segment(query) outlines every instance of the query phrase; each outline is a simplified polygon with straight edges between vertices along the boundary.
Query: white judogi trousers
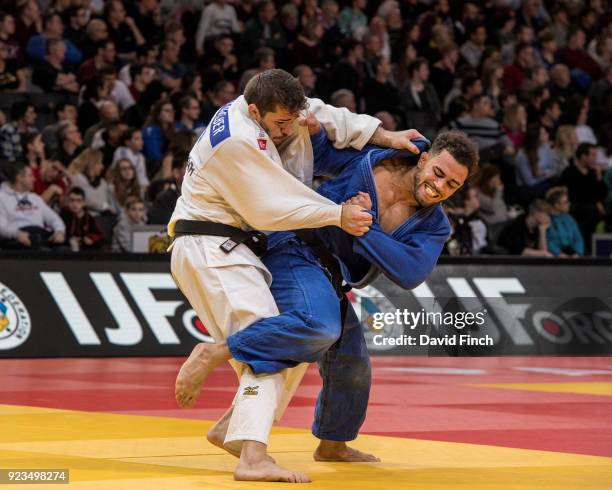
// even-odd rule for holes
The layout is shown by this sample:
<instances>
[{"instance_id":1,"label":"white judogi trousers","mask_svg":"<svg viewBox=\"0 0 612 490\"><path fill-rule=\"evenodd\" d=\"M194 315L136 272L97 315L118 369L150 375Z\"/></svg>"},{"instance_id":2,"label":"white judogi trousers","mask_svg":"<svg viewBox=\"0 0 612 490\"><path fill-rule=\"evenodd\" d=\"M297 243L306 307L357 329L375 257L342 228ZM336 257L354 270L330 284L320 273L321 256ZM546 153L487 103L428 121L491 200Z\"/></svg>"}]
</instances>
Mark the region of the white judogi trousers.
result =
<instances>
[{"instance_id":1,"label":"white judogi trousers","mask_svg":"<svg viewBox=\"0 0 612 490\"><path fill-rule=\"evenodd\" d=\"M278 315L279 311L269 288L272 280L271 274L255 254L243 244L227 254L218 247L227 238L208 236L184 236L176 239L172 247L171 270L176 283L214 339L219 341L263 318ZM233 403L234 407L224 445L240 453L243 440L252 440L267 444L273 421L279 421L308 367L305 363L275 374L254 375L247 365L231 360L231 364L238 376L240 385Z\"/></svg>"}]
</instances>

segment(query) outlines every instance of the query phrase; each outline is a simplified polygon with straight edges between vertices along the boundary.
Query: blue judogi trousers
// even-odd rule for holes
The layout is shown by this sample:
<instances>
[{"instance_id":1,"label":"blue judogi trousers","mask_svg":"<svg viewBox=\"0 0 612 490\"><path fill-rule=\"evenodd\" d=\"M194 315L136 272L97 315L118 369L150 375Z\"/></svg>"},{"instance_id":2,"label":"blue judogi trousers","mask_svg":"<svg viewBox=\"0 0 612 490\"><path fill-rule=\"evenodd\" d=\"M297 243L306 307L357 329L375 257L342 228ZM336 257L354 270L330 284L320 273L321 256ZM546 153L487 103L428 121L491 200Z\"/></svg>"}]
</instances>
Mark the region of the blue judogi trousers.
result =
<instances>
[{"instance_id":1,"label":"blue judogi trousers","mask_svg":"<svg viewBox=\"0 0 612 490\"><path fill-rule=\"evenodd\" d=\"M355 439L365 418L371 382L371 365L361 325L348 300L341 303L329 279L327 272L309 247L296 238L291 238L270 249L262 260L273 276L271 290L281 314L275 317L264 318L227 338L227 346L235 359L248 364L255 373L274 373L286 368L294 367L301 362L318 362L323 385L317 400L312 430L313 434L320 439L346 441Z\"/></svg>"}]
</instances>

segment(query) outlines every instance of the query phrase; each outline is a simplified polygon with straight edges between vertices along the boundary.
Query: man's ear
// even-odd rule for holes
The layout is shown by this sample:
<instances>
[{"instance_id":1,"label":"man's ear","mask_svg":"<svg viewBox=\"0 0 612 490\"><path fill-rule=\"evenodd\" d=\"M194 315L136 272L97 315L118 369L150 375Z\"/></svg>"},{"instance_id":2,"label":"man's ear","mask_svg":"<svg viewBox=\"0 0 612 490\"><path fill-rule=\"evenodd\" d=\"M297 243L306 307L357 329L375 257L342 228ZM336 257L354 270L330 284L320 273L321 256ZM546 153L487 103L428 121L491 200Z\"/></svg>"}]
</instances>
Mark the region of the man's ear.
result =
<instances>
[{"instance_id":1,"label":"man's ear","mask_svg":"<svg viewBox=\"0 0 612 490\"><path fill-rule=\"evenodd\" d=\"M248 111L251 116L258 121L262 120L261 119L261 116L259 110L255 104L249 104L248 107Z\"/></svg>"},{"instance_id":2,"label":"man's ear","mask_svg":"<svg viewBox=\"0 0 612 490\"><path fill-rule=\"evenodd\" d=\"M422 152L420 155L417 165L418 168L422 168L427 161L429 156L428 152Z\"/></svg>"}]
</instances>

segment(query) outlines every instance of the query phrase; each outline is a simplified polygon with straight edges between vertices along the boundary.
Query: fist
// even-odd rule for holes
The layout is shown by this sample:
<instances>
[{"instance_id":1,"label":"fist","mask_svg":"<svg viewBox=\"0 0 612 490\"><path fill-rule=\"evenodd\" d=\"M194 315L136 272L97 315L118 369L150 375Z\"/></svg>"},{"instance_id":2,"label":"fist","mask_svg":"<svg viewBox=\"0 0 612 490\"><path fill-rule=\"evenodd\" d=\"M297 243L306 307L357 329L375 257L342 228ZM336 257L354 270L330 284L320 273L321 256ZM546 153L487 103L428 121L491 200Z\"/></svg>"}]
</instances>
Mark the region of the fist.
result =
<instances>
[{"instance_id":1,"label":"fist","mask_svg":"<svg viewBox=\"0 0 612 490\"><path fill-rule=\"evenodd\" d=\"M357 195L352 197L344 203L346 204L350 204L359 206L366 209L371 210L372 208L372 202L370 197L368 193L363 192L359 191Z\"/></svg>"},{"instance_id":2,"label":"fist","mask_svg":"<svg viewBox=\"0 0 612 490\"><path fill-rule=\"evenodd\" d=\"M307 127L310 135L314 135L318 133L321 129L321 125L314 115L311 113L309 113L305 116L303 116L298 120L298 124L303 127Z\"/></svg>"},{"instance_id":3,"label":"fist","mask_svg":"<svg viewBox=\"0 0 612 490\"><path fill-rule=\"evenodd\" d=\"M341 228L348 233L355 236L361 236L367 233L372 222L372 216L364 210L361 206L350 204L343 204L342 207Z\"/></svg>"}]
</instances>

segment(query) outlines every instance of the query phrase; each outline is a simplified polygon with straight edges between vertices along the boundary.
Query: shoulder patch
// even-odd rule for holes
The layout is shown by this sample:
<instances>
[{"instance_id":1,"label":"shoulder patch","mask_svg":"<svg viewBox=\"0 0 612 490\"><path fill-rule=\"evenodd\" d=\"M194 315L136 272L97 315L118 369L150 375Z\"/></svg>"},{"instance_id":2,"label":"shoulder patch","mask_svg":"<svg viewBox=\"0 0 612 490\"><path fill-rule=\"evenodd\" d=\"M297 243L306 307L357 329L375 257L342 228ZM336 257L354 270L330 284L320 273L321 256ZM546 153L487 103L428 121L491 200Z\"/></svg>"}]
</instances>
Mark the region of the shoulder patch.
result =
<instances>
[{"instance_id":1,"label":"shoulder patch","mask_svg":"<svg viewBox=\"0 0 612 490\"><path fill-rule=\"evenodd\" d=\"M210 143L213 148L226 139L231 136L230 129L228 112L232 104L231 102L218 109L210 123Z\"/></svg>"}]
</instances>

